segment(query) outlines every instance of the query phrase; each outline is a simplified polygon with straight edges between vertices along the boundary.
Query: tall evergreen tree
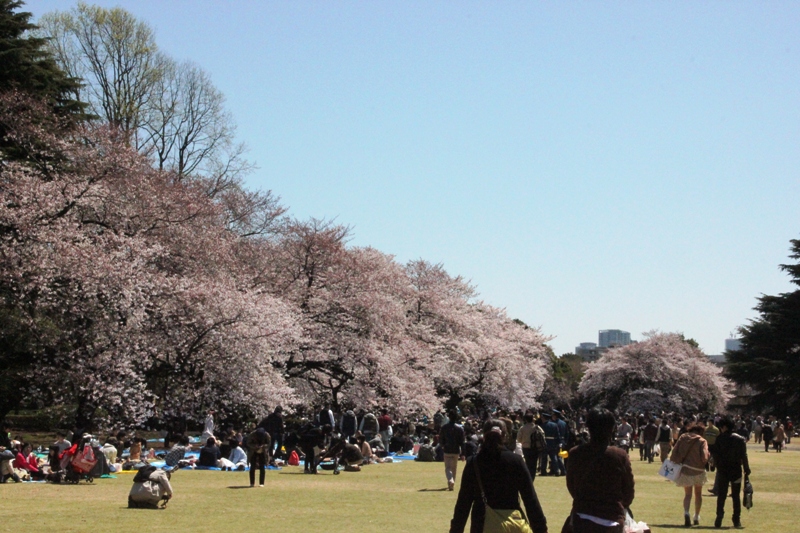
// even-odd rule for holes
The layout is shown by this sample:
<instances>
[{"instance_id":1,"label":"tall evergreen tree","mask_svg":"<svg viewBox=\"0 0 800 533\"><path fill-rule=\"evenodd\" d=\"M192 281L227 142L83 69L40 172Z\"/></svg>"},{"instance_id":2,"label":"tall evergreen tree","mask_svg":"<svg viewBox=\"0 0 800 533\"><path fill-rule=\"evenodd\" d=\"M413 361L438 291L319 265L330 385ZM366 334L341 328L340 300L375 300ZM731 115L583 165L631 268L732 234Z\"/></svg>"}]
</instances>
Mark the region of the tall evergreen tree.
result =
<instances>
[{"instance_id":1,"label":"tall evergreen tree","mask_svg":"<svg viewBox=\"0 0 800 533\"><path fill-rule=\"evenodd\" d=\"M17 90L46 101L57 114L64 115L82 116L86 105L71 98L75 90L80 84L80 80L72 79L60 69L52 55L46 49L46 39L35 37L29 33L38 27L30 22L32 13L19 11L24 2L17 0L0 0L0 92Z\"/></svg>"},{"instance_id":2,"label":"tall evergreen tree","mask_svg":"<svg viewBox=\"0 0 800 533\"><path fill-rule=\"evenodd\" d=\"M783 293L775 296L767 295L760 297L756 310L762 315L739 329L742 336L740 350L726 352L728 362L727 375L737 383L753 387L756 393L752 399L752 407L782 416L800 414L800 288L793 292ZM790 275L792 283L800 287L800 262L779 266ZM792 240L790 258L800 261L800 240Z\"/></svg>"}]
</instances>

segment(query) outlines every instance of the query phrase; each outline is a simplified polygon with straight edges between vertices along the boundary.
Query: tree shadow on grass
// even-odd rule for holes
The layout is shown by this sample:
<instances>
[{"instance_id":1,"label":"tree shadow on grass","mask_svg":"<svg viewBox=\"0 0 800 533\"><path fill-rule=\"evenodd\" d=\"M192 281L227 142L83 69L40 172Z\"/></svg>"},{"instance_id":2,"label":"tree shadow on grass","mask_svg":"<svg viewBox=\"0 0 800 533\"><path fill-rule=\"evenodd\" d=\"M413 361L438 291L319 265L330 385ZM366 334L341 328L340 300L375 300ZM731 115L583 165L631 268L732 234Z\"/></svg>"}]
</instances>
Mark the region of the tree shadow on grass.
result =
<instances>
[{"instance_id":1,"label":"tree shadow on grass","mask_svg":"<svg viewBox=\"0 0 800 533\"><path fill-rule=\"evenodd\" d=\"M444 492L448 490L445 486L444 488L429 489L427 488L419 489L418 492Z\"/></svg>"},{"instance_id":2,"label":"tree shadow on grass","mask_svg":"<svg viewBox=\"0 0 800 533\"><path fill-rule=\"evenodd\" d=\"M229 486L226 488L231 489L247 489L254 488L249 485L245 485L243 486Z\"/></svg>"}]
</instances>

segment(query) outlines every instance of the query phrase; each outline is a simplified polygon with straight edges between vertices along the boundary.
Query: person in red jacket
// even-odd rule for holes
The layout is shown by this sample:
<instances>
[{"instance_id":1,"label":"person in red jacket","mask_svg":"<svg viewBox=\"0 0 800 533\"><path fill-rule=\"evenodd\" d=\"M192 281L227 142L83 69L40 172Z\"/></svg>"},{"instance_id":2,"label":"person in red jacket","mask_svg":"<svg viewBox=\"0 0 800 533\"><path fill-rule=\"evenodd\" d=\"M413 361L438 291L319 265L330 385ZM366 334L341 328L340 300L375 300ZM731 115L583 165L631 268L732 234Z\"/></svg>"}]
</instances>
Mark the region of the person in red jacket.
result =
<instances>
[{"instance_id":1,"label":"person in red jacket","mask_svg":"<svg viewBox=\"0 0 800 533\"><path fill-rule=\"evenodd\" d=\"M32 479L43 479L44 476L38 466L38 460L35 454L32 453L32 444L24 443L19 446L15 459L12 464L13 467L22 470L27 471L30 475Z\"/></svg>"}]
</instances>

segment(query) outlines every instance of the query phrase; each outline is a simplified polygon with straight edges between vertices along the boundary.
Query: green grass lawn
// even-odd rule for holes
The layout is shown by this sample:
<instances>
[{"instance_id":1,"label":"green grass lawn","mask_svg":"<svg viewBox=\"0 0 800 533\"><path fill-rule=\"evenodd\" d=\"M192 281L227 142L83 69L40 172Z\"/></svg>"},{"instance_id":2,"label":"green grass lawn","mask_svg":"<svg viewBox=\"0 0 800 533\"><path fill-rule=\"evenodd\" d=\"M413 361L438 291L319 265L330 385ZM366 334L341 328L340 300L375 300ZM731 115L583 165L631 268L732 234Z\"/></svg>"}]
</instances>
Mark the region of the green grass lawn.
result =
<instances>
[{"instance_id":1,"label":"green grass lawn","mask_svg":"<svg viewBox=\"0 0 800 533\"><path fill-rule=\"evenodd\" d=\"M35 483L0 485L0 531L28 532L41 531L75 532L94 531L136 532L205 530L244 532L248 531L307 532L447 532L457 492L447 492L442 463L408 462L367 466L359 473L302 475L302 467L287 467L280 471L268 471L265 488L250 489L246 472L180 471L173 476L173 484L176 494L165 511L127 509L127 495L132 479L132 474L117 474L117 479L99 479L91 485L66 486ZM753 510L743 510L742 522L746 529L770 532L792 533L800 531L793 513L800 504L800 455L794 448L798 443L782 454L763 452L763 447L750 446L749 450L755 494ZM651 465L638 461L638 450L632 453L636 487L636 498L632 507L637 519L647 522L655 533L683 528L682 502L683 490L657 477L657 463ZM535 486L552 532L559 533L571 503L563 478L536 478ZM705 498L699 529L713 528L715 498ZM724 527L730 527L730 501Z\"/></svg>"}]
</instances>

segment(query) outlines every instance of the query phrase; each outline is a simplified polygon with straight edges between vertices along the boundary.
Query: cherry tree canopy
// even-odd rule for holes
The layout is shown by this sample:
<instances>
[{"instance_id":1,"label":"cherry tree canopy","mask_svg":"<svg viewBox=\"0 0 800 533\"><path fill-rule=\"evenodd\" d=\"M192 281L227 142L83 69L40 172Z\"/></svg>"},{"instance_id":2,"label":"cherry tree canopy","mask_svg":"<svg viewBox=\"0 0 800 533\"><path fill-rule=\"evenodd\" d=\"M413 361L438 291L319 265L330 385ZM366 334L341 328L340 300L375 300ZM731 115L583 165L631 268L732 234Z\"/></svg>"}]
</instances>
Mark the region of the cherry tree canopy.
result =
<instances>
[{"instance_id":1,"label":"cherry tree canopy","mask_svg":"<svg viewBox=\"0 0 800 533\"><path fill-rule=\"evenodd\" d=\"M596 362L590 363L577 390L586 403L624 411L639 412L643 411L712 412L722 409L730 398L731 383L722 376L722 369L710 362L704 353L678 333L648 333L641 342L611 349Z\"/></svg>"}]
</instances>

